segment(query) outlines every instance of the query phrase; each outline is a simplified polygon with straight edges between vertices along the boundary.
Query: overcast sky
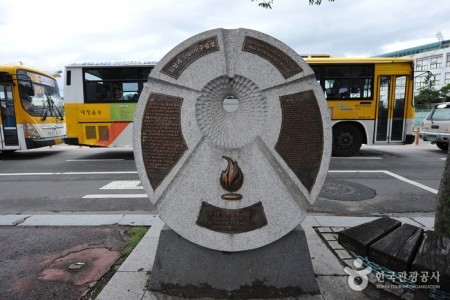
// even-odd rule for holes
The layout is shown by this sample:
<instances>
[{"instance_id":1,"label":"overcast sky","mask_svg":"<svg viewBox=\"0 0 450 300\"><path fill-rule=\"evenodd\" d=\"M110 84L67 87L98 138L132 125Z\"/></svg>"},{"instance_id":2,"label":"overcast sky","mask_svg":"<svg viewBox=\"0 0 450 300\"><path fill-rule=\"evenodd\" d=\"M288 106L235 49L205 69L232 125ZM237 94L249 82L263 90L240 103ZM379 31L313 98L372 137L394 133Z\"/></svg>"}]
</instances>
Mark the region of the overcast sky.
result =
<instances>
[{"instance_id":1,"label":"overcast sky","mask_svg":"<svg viewBox=\"0 0 450 300\"><path fill-rule=\"evenodd\" d=\"M0 63L22 62L40 69L51 72L64 69L65 65L75 62L90 61L145 60L158 61L177 44L198 33L215 28L248 28L266 33L282 41L299 53L327 53L337 56L370 56L437 41L436 33L440 31L445 39L450 39L450 0L336 0L332 2L324 0L321 6L310 6L307 0L274 0L273 9L265 10L250 0L44 0L0 0Z\"/></svg>"}]
</instances>

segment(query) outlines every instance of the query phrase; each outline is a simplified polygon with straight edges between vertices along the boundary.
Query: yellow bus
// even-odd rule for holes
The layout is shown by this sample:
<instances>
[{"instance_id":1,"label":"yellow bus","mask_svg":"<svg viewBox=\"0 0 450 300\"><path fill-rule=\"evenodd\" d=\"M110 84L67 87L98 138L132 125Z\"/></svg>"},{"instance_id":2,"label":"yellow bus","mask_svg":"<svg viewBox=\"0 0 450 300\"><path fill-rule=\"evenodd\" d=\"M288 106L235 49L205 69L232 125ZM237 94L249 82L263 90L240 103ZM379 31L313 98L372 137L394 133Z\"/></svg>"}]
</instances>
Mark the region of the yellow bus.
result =
<instances>
[{"instance_id":1,"label":"yellow bus","mask_svg":"<svg viewBox=\"0 0 450 300\"><path fill-rule=\"evenodd\" d=\"M19 63L13 64L0 65L0 106L1 110L0 123L0 151L5 152L9 152L53 145L61 143L66 136L66 129L64 117L64 110L63 101L60 95L57 82L51 75L28 66Z\"/></svg>"},{"instance_id":2,"label":"yellow bus","mask_svg":"<svg viewBox=\"0 0 450 300\"><path fill-rule=\"evenodd\" d=\"M413 127L414 123L413 90L413 60L398 58L307 58L306 60L316 73L316 77L323 89L327 99L331 114L333 126L333 156L350 156L358 152L362 144L408 144L414 142ZM155 63L147 62L100 62L98 63L83 63L66 66L66 80L64 93L68 132L67 144L107 147L132 147L132 125L137 99L148 76Z\"/></svg>"},{"instance_id":3,"label":"yellow bus","mask_svg":"<svg viewBox=\"0 0 450 300\"><path fill-rule=\"evenodd\" d=\"M143 61L125 61L121 62L89 62L72 64L65 67L65 84L64 91L65 107L67 118L67 133L66 144L75 145L84 145L94 147L132 147L132 138L133 134L132 125L138 99L143 86L147 82L149 73L155 65L155 62Z\"/></svg>"},{"instance_id":4,"label":"yellow bus","mask_svg":"<svg viewBox=\"0 0 450 300\"><path fill-rule=\"evenodd\" d=\"M306 61L316 73L316 77L324 91L330 111L333 128L333 156L350 156L358 152L362 144L372 145L377 144L412 144L416 138L413 134L414 122L413 90L414 68L412 59L402 58L330 58L307 58Z\"/></svg>"}]
</instances>

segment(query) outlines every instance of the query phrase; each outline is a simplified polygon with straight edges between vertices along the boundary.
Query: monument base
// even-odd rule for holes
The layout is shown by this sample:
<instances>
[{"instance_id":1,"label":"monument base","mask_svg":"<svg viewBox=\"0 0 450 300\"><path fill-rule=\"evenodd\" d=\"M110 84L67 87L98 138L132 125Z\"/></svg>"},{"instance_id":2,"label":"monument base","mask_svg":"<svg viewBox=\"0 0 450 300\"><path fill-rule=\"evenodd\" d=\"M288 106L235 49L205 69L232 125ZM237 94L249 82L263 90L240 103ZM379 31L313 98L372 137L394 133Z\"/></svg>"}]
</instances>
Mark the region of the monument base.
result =
<instances>
[{"instance_id":1,"label":"monument base","mask_svg":"<svg viewBox=\"0 0 450 300\"><path fill-rule=\"evenodd\" d=\"M175 296L195 298L203 297L243 299L256 298L272 298L293 297L303 294L318 294L319 290L315 277L304 230L299 226L281 239L263 247L253 250L237 252L226 252L209 249L190 242L182 237L165 225L161 232L153 268L148 285L149 289L162 293Z\"/></svg>"}]
</instances>

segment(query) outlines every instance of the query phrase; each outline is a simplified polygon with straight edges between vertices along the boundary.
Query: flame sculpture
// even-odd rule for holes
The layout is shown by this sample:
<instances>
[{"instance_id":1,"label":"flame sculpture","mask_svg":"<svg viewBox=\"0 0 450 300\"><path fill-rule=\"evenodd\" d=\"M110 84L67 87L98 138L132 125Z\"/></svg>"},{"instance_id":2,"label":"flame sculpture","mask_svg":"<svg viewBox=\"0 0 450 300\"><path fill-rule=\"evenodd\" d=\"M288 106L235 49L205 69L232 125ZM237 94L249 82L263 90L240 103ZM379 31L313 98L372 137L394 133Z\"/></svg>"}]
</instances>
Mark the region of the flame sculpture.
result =
<instances>
[{"instance_id":1,"label":"flame sculpture","mask_svg":"<svg viewBox=\"0 0 450 300\"><path fill-rule=\"evenodd\" d=\"M220 183L222 187L230 193L225 194L220 197L226 200L240 200L242 197L242 195L233 193L240 189L243 183L244 178L243 174L236 161L234 161L230 158L226 156L221 156L227 160L228 164L226 169L222 171L220 178Z\"/></svg>"}]
</instances>

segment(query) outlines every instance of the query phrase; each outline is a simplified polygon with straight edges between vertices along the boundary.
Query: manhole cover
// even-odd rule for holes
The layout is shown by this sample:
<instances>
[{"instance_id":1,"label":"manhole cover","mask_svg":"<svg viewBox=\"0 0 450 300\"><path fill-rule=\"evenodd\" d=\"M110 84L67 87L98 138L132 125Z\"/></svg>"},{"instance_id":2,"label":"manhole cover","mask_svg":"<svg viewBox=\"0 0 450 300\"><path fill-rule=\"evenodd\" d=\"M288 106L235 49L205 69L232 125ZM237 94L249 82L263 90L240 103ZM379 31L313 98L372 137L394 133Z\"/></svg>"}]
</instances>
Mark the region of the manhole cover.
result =
<instances>
[{"instance_id":1,"label":"manhole cover","mask_svg":"<svg viewBox=\"0 0 450 300\"><path fill-rule=\"evenodd\" d=\"M376 194L374 190L366 186L356 183L343 180L326 180L318 197L325 198L330 200L351 201L358 201L365 200L373 198Z\"/></svg>"}]
</instances>

